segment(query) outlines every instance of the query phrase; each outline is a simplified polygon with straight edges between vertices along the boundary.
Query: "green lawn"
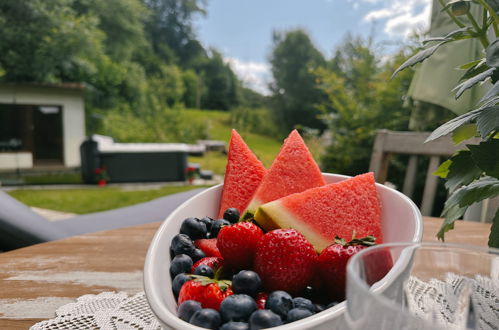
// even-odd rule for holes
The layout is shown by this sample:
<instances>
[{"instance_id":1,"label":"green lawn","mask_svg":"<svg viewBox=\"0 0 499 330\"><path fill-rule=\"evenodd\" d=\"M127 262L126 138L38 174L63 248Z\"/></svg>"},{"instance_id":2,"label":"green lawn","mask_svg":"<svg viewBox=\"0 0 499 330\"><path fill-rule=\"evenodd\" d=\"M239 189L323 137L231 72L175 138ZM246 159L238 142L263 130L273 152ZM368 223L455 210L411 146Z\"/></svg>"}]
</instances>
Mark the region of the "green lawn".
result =
<instances>
[{"instance_id":1,"label":"green lawn","mask_svg":"<svg viewBox=\"0 0 499 330\"><path fill-rule=\"evenodd\" d=\"M228 112L218 111L194 110L186 110L193 120L202 121L208 126L210 138L216 140L223 140L228 144L231 136L230 115ZM240 134L255 154L256 154L266 167L269 167L279 150L282 142L281 140L248 132L239 131ZM203 157L189 157L190 162L200 163L202 169L211 170L218 174L223 174L225 170L226 156L219 153L208 153Z\"/></svg>"},{"instance_id":2,"label":"green lawn","mask_svg":"<svg viewBox=\"0 0 499 330\"><path fill-rule=\"evenodd\" d=\"M159 189L151 190L147 190L125 191L120 188L112 187L104 187L85 189L43 190L30 190L28 189L16 190L9 192L10 195L25 204L31 206L71 213L83 214L108 210L122 207L144 202L167 195L190 190L200 186L194 186L186 185L184 186L165 186Z\"/></svg>"}]
</instances>

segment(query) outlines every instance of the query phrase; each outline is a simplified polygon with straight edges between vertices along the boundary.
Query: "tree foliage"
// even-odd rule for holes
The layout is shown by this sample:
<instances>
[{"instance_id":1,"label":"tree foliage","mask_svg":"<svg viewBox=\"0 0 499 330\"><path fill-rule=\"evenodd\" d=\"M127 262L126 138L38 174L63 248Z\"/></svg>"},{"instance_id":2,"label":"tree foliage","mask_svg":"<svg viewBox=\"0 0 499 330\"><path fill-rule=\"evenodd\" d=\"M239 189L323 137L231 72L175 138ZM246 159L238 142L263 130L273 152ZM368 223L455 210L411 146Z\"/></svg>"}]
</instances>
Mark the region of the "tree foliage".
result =
<instances>
[{"instance_id":1,"label":"tree foliage","mask_svg":"<svg viewBox=\"0 0 499 330\"><path fill-rule=\"evenodd\" d=\"M324 129L325 125L320 118L321 113L315 105L324 100L324 93L317 88L316 77L314 69L325 64L326 62L321 52L316 49L306 32L299 29L285 32L275 32L273 36L273 49L270 58L271 68L274 81L270 87L273 94L271 100L272 110L276 119L276 123L280 123L283 129L288 131L296 127L306 127Z\"/></svg>"},{"instance_id":2,"label":"tree foliage","mask_svg":"<svg viewBox=\"0 0 499 330\"><path fill-rule=\"evenodd\" d=\"M334 56L325 67L319 68L316 72L320 81L320 87L327 96L327 101L319 105L323 112L327 113L331 141L322 160L323 170L353 175L359 174L367 171L373 143L377 128L384 128L396 130L407 130L410 110L403 106L403 97L407 92L412 76L412 72L408 71L393 80L389 80L390 75L397 66L405 60L405 56L402 52L397 54L383 64L376 52L372 40L352 37L348 35L336 51Z\"/></svg>"},{"instance_id":3,"label":"tree foliage","mask_svg":"<svg viewBox=\"0 0 499 330\"><path fill-rule=\"evenodd\" d=\"M202 0L8 0L0 2L0 80L8 82L31 82L42 83L81 82L86 86L87 123L91 133L106 126L103 119L106 115L106 110L125 113L138 119L151 113L164 113L154 108L166 109L184 106L226 110L239 105L241 84L228 64L224 62L221 54L215 50L206 50L197 39L192 23L196 17L205 13L206 2ZM151 106L151 97L155 104Z\"/></svg>"}]
</instances>

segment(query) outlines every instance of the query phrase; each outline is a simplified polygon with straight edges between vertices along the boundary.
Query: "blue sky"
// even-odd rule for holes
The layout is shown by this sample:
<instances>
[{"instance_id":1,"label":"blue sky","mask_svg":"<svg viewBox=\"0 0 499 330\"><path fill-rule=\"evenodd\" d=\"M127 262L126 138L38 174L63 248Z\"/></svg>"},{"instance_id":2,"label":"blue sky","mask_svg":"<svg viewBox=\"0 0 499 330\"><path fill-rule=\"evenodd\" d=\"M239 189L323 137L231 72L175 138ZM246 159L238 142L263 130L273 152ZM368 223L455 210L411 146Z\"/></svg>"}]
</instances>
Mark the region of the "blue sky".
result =
<instances>
[{"instance_id":1,"label":"blue sky","mask_svg":"<svg viewBox=\"0 0 499 330\"><path fill-rule=\"evenodd\" d=\"M272 31L302 28L308 32L316 46L326 57L330 57L334 49L341 41L347 32L366 36L374 33L376 40L396 42L401 41L416 29L422 30L428 26L431 4L431 0L208 0L207 16L196 20L195 24L199 38L206 46L212 46L219 49L241 79L250 87L261 92L266 92L266 85L271 78L268 63L268 59L272 45L271 39Z\"/></svg>"}]
</instances>

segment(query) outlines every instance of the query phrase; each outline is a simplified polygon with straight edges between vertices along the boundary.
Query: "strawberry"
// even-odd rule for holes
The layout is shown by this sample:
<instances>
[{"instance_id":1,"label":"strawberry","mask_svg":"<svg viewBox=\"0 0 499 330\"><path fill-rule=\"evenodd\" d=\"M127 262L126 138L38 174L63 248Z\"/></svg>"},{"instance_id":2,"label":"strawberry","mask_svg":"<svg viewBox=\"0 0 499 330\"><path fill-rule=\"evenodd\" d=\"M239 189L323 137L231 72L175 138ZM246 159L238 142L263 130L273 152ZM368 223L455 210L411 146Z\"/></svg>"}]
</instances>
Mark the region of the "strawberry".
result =
<instances>
[{"instance_id":1,"label":"strawberry","mask_svg":"<svg viewBox=\"0 0 499 330\"><path fill-rule=\"evenodd\" d=\"M195 275L189 275L192 279L183 285L180 291L178 301L178 305L187 300L193 300L199 302L203 308L210 308L218 310L222 301L228 296L233 294L231 287L231 281L211 279L207 277Z\"/></svg>"},{"instance_id":2,"label":"strawberry","mask_svg":"<svg viewBox=\"0 0 499 330\"><path fill-rule=\"evenodd\" d=\"M341 301L345 299L346 273L346 265L350 257L361 250L367 247L375 244L375 239L373 236L369 236L359 239L355 239L355 231L354 236L350 242L346 242L345 240L338 237L335 238L335 243L329 246L322 251L318 258L318 270L323 283L327 286L329 293L334 300Z\"/></svg>"},{"instance_id":3,"label":"strawberry","mask_svg":"<svg viewBox=\"0 0 499 330\"><path fill-rule=\"evenodd\" d=\"M203 251L207 257L222 257L218 248L217 247L217 238L214 238L210 239L199 239L194 241L195 246Z\"/></svg>"},{"instance_id":4,"label":"strawberry","mask_svg":"<svg viewBox=\"0 0 499 330\"><path fill-rule=\"evenodd\" d=\"M217 270L223 267L224 261L222 258L214 257L206 257L199 260L195 263L193 265L191 269L192 274L196 268L200 265L206 265L213 269L214 272L217 272Z\"/></svg>"},{"instance_id":5,"label":"strawberry","mask_svg":"<svg viewBox=\"0 0 499 330\"><path fill-rule=\"evenodd\" d=\"M263 235L263 231L256 225L250 222L240 222L232 225L223 227L220 231L217 238L217 246L227 266L231 267L238 270L243 269L250 269L252 268L255 251L257 243Z\"/></svg>"},{"instance_id":6,"label":"strawberry","mask_svg":"<svg viewBox=\"0 0 499 330\"><path fill-rule=\"evenodd\" d=\"M268 298L268 293L264 292L259 292L256 297L255 299L256 303L258 309L265 309L265 305Z\"/></svg>"},{"instance_id":7,"label":"strawberry","mask_svg":"<svg viewBox=\"0 0 499 330\"><path fill-rule=\"evenodd\" d=\"M257 244L254 265L254 269L260 276L267 291L281 290L286 291L291 294L295 294L300 292L308 285L314 274L317 255L313 247L302 234L293 229L279 229L267 232Z\"/></svg>"}]
</instances>

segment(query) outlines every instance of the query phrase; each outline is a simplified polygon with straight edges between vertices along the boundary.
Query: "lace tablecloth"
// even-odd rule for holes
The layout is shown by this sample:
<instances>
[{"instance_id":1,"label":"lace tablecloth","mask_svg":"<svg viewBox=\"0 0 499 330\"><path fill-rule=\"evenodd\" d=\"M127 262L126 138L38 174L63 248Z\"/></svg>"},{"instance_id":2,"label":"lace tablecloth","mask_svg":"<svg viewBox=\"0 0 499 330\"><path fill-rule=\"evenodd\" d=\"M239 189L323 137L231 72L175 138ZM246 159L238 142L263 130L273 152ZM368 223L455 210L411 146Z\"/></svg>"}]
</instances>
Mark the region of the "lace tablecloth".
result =
<instances>
[{"instance_id":1,"label":"lace tablecloth","mask_svg":"<svg viewBox=\"0 0 499 330\"><path fill-rule=\"evenodd\" d=\"M51 330L74 329L121 329L126 330L130 329L155 330L161 329L161 326L150 309L143 291L131 297L122 292L117 293L113 292L105 292L97 295L85 295L78 298L76 302L65 305L56 310L56 318L49 320L40 322L31 327L31 330Z\"/></svg>"},{"instance_id":2,"label":"lace tablecloth","mask_svg":"<svg viewBox=\"0 0 499 330\"><path fill-rule=\"evenodd\" d=\"M406 286L406 295L408 306L412 313L428 320L428 315L437 316L440 324L445 324L447 329L465 329L468 320L462 316L467 314L459 306L462 302L463 290L470 290L466 295L470 297L474 310L476 329L499 330L499 279L494 279L477 276L473 279L467 278L453 274L449 274L444 281L433 279L427 282L422 281L414 276L410 278ZM56 312L56 318L38 323L31 327L31 330L91 329L121 329L125 330L132 329L154 330L161 329L160 325L148 305L144 292L140 292L129 298L126 293L105 292L97 295L85 295L78 298L76 302L61 306Z\"/></svg>"}]
</instances>

